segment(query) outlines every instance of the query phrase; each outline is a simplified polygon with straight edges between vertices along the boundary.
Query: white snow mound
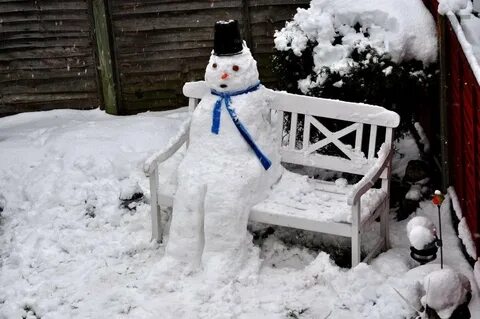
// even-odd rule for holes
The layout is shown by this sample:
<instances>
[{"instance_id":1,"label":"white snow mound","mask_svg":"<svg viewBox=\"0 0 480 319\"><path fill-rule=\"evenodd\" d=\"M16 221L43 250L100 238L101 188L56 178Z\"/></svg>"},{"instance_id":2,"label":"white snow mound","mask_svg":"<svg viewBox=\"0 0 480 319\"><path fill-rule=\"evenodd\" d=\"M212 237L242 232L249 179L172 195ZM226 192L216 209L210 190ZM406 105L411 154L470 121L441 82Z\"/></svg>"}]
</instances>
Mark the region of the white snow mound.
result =
<instances>
[{"instance_id":1,"label":"white snow mound","mask_svg":"<svg viewBox=\"0 0 480 319\"><path fill-rule=\"evenodd\" d=\"M433 229L436 227L435 226L431 220L423 216L416 216L409 221L407 225L407 233L410 233L413 229L413 228L417 226L421 226L429 229Z\"/></svg>"},{"instance_id":2,"label":"white snow mound","mask_svg":"<svg viewBox=\"0 0 480 319\"><path fill-rule=\"evenodd\" d=\"M424 280L424 287L426 291L426 296L422 297L421 301L423 305L429 304L427 305L436 311L440 318L449 318L457 307L465 302L467 293L470 289L470 282L465 276L450 269L441 269L433 272L427 275Z\"/></svg>"},{"instance_id":3,"label":"white snow mound","mask_svg":"<svg viewBox=\"0 0 480 319\"><path fill-rule=\"evenodd\" d=\"M420 250L425 248L425 246L426 246L434 241L435 237L432 230L425 227L419 226L415 226L408 235L410 243L411 243L413 247Z\"/></svg>"}]
</instances>

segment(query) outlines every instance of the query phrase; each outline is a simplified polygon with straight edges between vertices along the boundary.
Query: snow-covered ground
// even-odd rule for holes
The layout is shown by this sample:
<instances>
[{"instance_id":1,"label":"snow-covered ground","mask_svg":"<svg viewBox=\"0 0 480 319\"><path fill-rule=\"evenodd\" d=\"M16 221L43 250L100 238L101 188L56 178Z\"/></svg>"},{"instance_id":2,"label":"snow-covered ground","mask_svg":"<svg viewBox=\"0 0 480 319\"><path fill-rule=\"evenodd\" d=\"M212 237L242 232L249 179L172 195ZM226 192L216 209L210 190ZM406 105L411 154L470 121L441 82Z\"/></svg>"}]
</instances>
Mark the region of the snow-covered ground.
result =
<instances>
[{"instance_id":1,"label":"snow-covered ground","mask_svg":"<svg viewBox=\"0 0 480 319\"><path fill-rule=\"evenodd\" d=\"M0 318L242 318L407 318L415 315L410 306L395 292L394 287L417 308L423 292L422 284L426 274L440 267L436 264L419 267L410 259L406 227L409 219L401 222L391 221L392 249L375 259L370 265L362 264L351 270L340 268L331 261L327 252L319 252L301 245L283 242L277 232L265 239L260 247L262 262L259 274L228 284L213 284L199 272L163 286L151 280L149 274L162 257L165 246L151 242L147 179L143 173L143 162L153 153L164 146L187 115L183 112L149 113L126 117L112 117L98 110L88 111L57 110L48 112L22 114L0 119L0 205L5 206L0 218ZM474 282L471 268L464 259L444 205L444 226L445 263L469 277L473 288L473 298L470 304L472 318L480 318L478 290ZM121 207L120 193L137 185L146 194L147 200L139 202L134 211ZM417 215L429 217L436 222L436 209L429 201L421 202Z\"/></svg>"}]
</instances>

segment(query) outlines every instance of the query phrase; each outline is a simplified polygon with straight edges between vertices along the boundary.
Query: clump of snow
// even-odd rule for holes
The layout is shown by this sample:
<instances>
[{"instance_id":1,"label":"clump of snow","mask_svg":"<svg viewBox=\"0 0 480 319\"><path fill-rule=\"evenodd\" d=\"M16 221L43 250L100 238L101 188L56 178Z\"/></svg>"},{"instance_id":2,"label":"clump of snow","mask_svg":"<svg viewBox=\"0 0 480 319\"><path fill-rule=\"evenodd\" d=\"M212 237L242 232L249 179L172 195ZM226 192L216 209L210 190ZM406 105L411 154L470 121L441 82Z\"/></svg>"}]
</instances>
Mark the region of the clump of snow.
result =
<instances>
[{"instance_id":1,"label":"clump of snow","mask_svg":"<svg viewBox=\"0 0 480 319\"><path fill-rule=\"evenodd\" d=\"M472 236L470 231L465 217L463 217L460 221L458 225L458 236L462 241L462 242L465 247L466 251L470 257L471 256L475 261L477 258L477 254L475 244L473 240L472 241Z\"/></svg>"},{"instance_id":2,"label":"clump of snow","mask_svg":"<svg viewBox=\"0 0 480 319\"><path fill-rule=\"evenodd\" d=\"M411 232L411 230L415 227L419 226L424 227L430 229L434 229L435 227L434 223L428 218L424 216L415 216L408 222L407 227L407 233Z\"/></svg>"},{"instance_id":3,"label":"clump of snow","mask_svg":"<svg viewBox=\"0 0 480 319\"><path fill-rule=\"evenodd\" d=\"M480 287L480 260L477 260L474 265L474 269L473 273L475 281L477 285L477 287Z\"/></svg>"},{"instance_id":4,"label":"clump of snow","mask_svg":"<svg viewBox=\"0 0 480 319\"><path fill-rule=\"evenodd\" d=\"M423 146L423 150L425 153L429 153L430 149L430 143L423 128L419 122L415 122L414 125L415 128L418 134L420 139L419 141Z\"/></svg>"},{"instance_id":5,"label":"clump of snow","mask_svg":"<svg viewBox=\"0 0 480 319\"><path fill-rule=\"evenodd\" d=\"M435 227L433 223L427 218L422 216L418 216L411 219L407 225L407 234L410 242L413 247L419 250L424 249L428 245L434 242L435 238Z\"/></svg>"},{"instance_id":6,"label":"clump of snow","mask_svg":"<svg viewBox=\"0 0 480 319\"><path fill-rule=\"evenodd\" d=\"M393 156L392 173L395 177L396 176L401 179L404 177L406 168L409 161L419 159L421 155L416 142L412 134L410 133L406 133L399 139L394 141L394 145L395 151Z\"/></svg>"},{"instance_id":7,"label":"clump of snow","mask_svg":"<svg viewBox=\"0 0 480 319\"><path fill-rule=\"evenodd\" d=\"M319 76L314 84L309 77L299 81L299 87L305 94L312 87L317 86L325 80L321 73L323 67L328 67L333 71L347 73L356 64L350 56L354 49L363 50L368 47L374 48L379 54L388 53L394 62L416 59L428 64L436 60L437 52L436 30L433 18L420 0L401 0L396 1L382 0L361 1L351 0L312 0L309 9L298 9L292 21L288 22L282 30L275 33L275 46L277 50L282 51L292 50L295 55L301 56L309 43L316 45L313 50L314 70ZM390 70L383 71L387 74Z\"/></svg>"},{"instance_id":8,"label":"clump of snow","mask_svg":"<svg viewBox=\"0 0 480 319\"><path fill-rule=\"evenodd\" d=\"M469 1L470 0L439 0L438 11L439 14L444 15L448 13L448 12L452 12L454 13L461 10L466 8Z\"/></svg>"},{"instance_id":9,"label":"clump of snow","mask_svg":"<svg viewBox=\"0 0 480 319\"><path fill-rule=\"evenodd\" d=\"M128 200L133 198L135 194L141 194L142 192L141 188L138 183L138 182L133 180L127 179L125 179L125 180L121 182L119 198L121 200Z\"/></svg>"},{"instance_id":10,"label":"clump of snow","mask_svg":"<svg viewBox=\"0 0 480 319\"><path fill-rule=\"evenodd\" d=\"M457 196L454 187L449 187L447 191L449 196L451 199L452 206L455 213L459 221L458 228L458 236L461 240L469 256L470 256L475 260L477 259L477 255L476 246L473 240L473 237L468 226L466 218L463 215L461 207Z\"/></svg>"},{"instance_id":11,"label":"clump of snow","mask_svg":"<svg viewBox=\"0 0 480 319\"><path fill-rule=\"evenodd\" d=\"M419 250L423 249L428 245L432 243L435 239L435 238L434 234L432 230L425 227L417 226L412 228L408 235L410 242L412 246Z\"/></svg>"},{"instance_id":12,"label":"clump of snow","mask_svg":"<svg viewBox=\"0 0 480 319\"><path fill-rule=\"evenodd\" d=\"M406 192L405 198L410 200L419 201L422 197L422 186L420 185L415 184L413 185L412 185L407 193Z\"/></svg>"},{"instance_id":13,"label":"clump of snow","mask_svg":"<svg viewBox=\"0 0 480 319\"><path fill-rule=\"evenodd\" d=\"M475 12L480 12L480 1L476 0L473 0L473 10L477 11Z\"/></svg>"},{"instance_id":14,"label":"clump of snow","mask_svg":"<svg viewBox=\"0 0 480 319\"><path fill-rule=\"evenodd\" d=\"M421 300L423 305L427 305L431 308L435 310L441 319L446 319L450 317L455 309L466 301L466 296L470 290L470 283L464 275L460 274L453 270L448 268L446 269L438 270L431 273L426 276L423 283L426 294Z\"/></svg>"}]
</instances>

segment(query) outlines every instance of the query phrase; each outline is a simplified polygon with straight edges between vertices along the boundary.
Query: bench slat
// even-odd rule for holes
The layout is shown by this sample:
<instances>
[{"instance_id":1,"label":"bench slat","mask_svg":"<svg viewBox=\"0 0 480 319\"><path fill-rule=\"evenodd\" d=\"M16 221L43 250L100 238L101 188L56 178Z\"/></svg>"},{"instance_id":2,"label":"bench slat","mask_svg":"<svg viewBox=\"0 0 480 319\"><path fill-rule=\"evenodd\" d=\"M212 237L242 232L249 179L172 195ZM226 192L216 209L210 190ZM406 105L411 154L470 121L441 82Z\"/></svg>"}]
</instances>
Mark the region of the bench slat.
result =
<instances>
[{"instance_id":1,"label":"bench slat","mask_svg":"<svg viewBox=\"0 0 480 319\"><path fill-rule=\"evenodd\" d=\"M363 157L358 161L354 161L334 156L319 154L307 154L301 150L291 150L283 148L280 151L282 162L303 165L305 166L321 168L340 172L344 172L361 175L365 174L373 164L373 161L369 161Z\"/></svg>"},{"instance_id":2,"label":"bench slat","mask_svg":"<svg viewBox=\"0 0 480 319\"><path fill-rule=\"evenodd\" d=\"M395 128L399 125L400 119L398 114L378 106L322 98L296 95L284 92L269 90L273 99L272 108L283 111L292 112L335 119ZM189 82L184 85L183 92L185 96L200 99L210 91L203 80L197 82Z\"/></svg>"},{"instance_id":3,"label":"bench slat","mask_svg":"<svg viewBox=\"0 0 480 319\"><path fill-rule=\"evenodd\" d=\"M321 222L317 220L309 220L295 217L295 216L273 214L272 212L263 210L253 207L250 214L250 220L253 221L270 224L301 229L323 233L332 234L347 237L351 237L352 228L351 224L343 223L325 222Z\"/></svg>"},{"instance_id":4,"label":"bench slat","mask_svg":"<svg viewBox=\"0 0 480 319\"><path fill-rule=\"evenodd\" d=\"M368 159L372 159L375 155L376 138L377 134L377 126L375 125L371 125L370 132L369 142L368 155Z\"/></svg>"},{"instance_id":5,"label":"bench slat","mask_svg":"<svg viewBox=\"0 0 480 319\"><path fill-rule=\"evenodd\" d=\"M355 146L355 150L358 152L360 152L362 148L363 132L363 128L364 124L362 123L358 123L358 127L356 131Z\"/></svg>"},{"instance_id":6,"label":"bench slat","mask_svg":"<svg viewBox=\"0 0 480 319\"><path fill-rule=\"evenodd\" d=\"M288 112L293 112L321 117L361 123L395 128L399 125L400 118L397 113L387 110L382 107L360 103L355 103L315 97L303 96L283 92L271 91L273 97L272 108Z\"/></svg>"},{"instance_id":7,"label":"bench slat","mask_svg":"<svg viewBox=\"0 0 480 319\"><path fill-rule=\"evenodd\" d=\"M291 117L290 128L289 148L291 149L295 149L296 144L297 132L297 128L298 114L296 113L291 113Z\"/></svg>"}]
</instances>

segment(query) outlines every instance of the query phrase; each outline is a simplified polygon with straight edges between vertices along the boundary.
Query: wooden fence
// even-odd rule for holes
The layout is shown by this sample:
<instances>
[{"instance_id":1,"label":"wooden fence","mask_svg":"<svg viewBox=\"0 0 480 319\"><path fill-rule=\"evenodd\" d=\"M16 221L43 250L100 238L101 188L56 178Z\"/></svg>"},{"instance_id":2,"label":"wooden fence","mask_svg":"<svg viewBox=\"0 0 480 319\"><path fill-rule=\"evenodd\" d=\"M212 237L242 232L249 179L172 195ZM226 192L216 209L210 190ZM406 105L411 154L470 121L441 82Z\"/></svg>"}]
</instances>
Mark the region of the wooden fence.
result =
<instances>
[{"instance_id":1,"label":"wooden fence","mask_svg":"<svg viewBox=\"0 0 480 319\"><path fill-rule=\"evenodd\" d=\"M86 0L82 1L64 0L0 0L0 115L9 113L48 109L60 107L86 108L104 105L111 114L131 114L148 110L164 110L186 105L187 101L182 97L181 88L184 82L202 79L213 44L213 25L217 20L236 19L240 22L243 35L258 62L262 82L274 87L275 77L272 71L271 58L274 30L283 27L285 22L293 17L297 7L307 7L310 0L204 0L200 1L170 0Z\"/></svg>"},{"instance_id":2,"label":"wooden fence","mask_svg":"<svg viewBox=\"0 0 480 319\"><path fill-rule=\"evenodd\" d=\"M454 187L459 199L462 211L466 219L476 245L478 254L480 251L480 238L478 234L480 230L480 72L474 73L473 69L480 70L480 64L471 56L464 53L471 51L471 47L466 40L456 15L450 14L445 18L446 27L444 31L445 61L446 114L444 114L446 131L446 136L440 138L445 143L447 154L444 172L446 179ZM425 3L435 17L439 19L437 12L438 2L434 0L424 0ZM432 127L435 132L442 132L437 121L437 125ZM434 109L428 113L439 112Z\"/></svg>"},{"instance_id":3,"label":"wooden fence","mask_svg":"<svg viewBox=\"0 0 480 319\"><path fill-rule=\"evenodd\" d=\"M41 0L43 1L0 0L0 116L14 113L59 108L91 108L99 106L98 90L94 50L92 43L92 29L90 19L90 10L87 0L81 1Z\"/></svg>"}]
</instances>

